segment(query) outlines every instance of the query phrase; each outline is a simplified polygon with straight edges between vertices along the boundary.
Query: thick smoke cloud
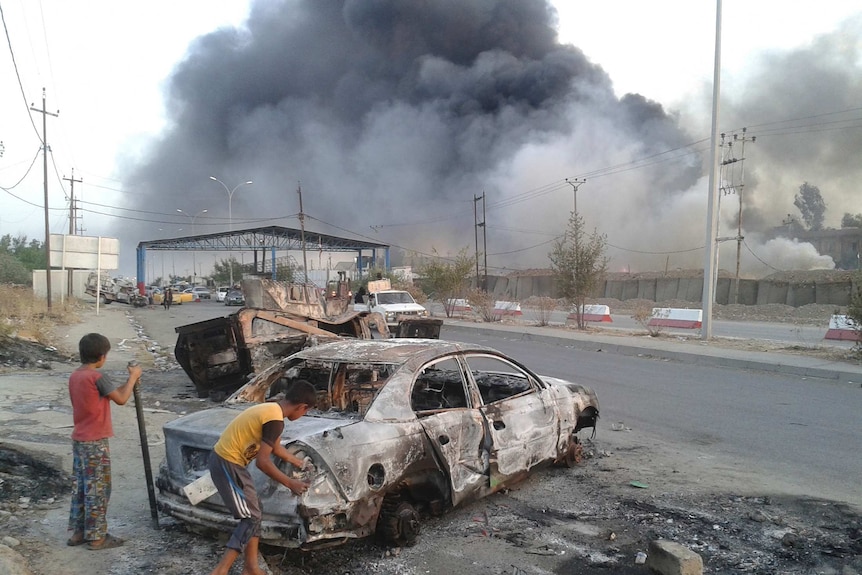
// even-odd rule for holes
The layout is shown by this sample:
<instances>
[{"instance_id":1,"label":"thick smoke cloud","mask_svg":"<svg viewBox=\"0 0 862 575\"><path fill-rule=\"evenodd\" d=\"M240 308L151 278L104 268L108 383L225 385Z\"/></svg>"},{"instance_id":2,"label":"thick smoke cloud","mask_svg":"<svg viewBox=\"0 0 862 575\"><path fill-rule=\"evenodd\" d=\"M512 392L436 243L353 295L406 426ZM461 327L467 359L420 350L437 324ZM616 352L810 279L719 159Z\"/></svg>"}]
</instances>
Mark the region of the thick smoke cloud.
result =
<instances>
[{"instance_id":1,"label":"thick smoke cloud","mask_svg":"<svg viewBox=\"0 0 862 575\"><path fill-rule=\"evenodd\" d=\"M297 228L297 182L302 180L304 211L314 218L309 226L325 233L359 232L408 249L452 253L473 244L472 195L487 192L489 253L503 252L545 242L552 236L526 235L513 227L550 234L562 233L572 206L568 187L503 209L494 205L571 175L682 145L690 139L660 106L637 95L615 98L609 76L575 47L557 43L554 8L540 0L357 1L286 0L255 3L245 29L222 29L197 40L170 79L166 100L172 125L152 147L149 157L132 168L129 183L143 192L149 206L182 202L184 211L209 210L198 222L198 232L225 229L226 191L207 177L213 174L231 185L252 179L256 182L233 197L234 227L259 225L252 219L278 218L267 222ZM635 181L666 203L695 182L702 170L696 157L688 165L640 170ZM642 216L655 212L655 204L632 197L625 186L606 191L596 186L597 201L581 201L617 210L615 218L637 208ZM513 256L490 258L492 266L547 266L548 245Z\"/></svg>"},{"instance_id":2,"label":"thick smoke cloud","mask_svg":"<svg viewBox=\"0 0 862 575\"><path fill-rule=\"evenodd\" d=\"M554 8L542 0L283 0L255 2L244 29L222 29L196 40L169 80L166 98L171 125L152 146L147 157L130 167L128 183L153 205L209 212L198 220L198 233L227 229L227 193L208 177L214 175L232 186L253 178L232 200L234 228L271 224L298 228L296 184L302 182L304 210L311 230L342 235L352 232L413 251L451 253L473 246L473 196L486 192L489 264L496 268L547 267L550 238L563 232L572 207L572 191L562 179L618 165L611 175L592 174L578 192L578 209L589 226L609 235L613 270L702 266L705 220L706 182L704 144L695 152L684 145L704 137L699 125L686 134L678 117L638 94L615 97L609 76L575 47L558 43ZM819 72L817 57L798 55L793 80L781 80L774 61L763 64L776 77L732 100L730 118L741 125L812 114L817 104L816 86L806 91L798 75ZM760 144L755 157L769 161L749 172L753 201L747 223L763 228L778 209L774 194L795 192L794 174L776 178L785 149ZM841 76L851 65L839 60L832 75L820 82L845 80L840 92L852 99L853 78ZM794 108L793 100L805 93L809 105ZM818 160L798 161L798 175ZM795 159L805 155L785 140ZM834 45L814 47L833 55ZM659 154L676 148L690 153ZM631 161L656 157L635 167ZM836 173L841 154L833 153ZM153 234L138 229L138 239Z\"/></svg>"}]
</instances>

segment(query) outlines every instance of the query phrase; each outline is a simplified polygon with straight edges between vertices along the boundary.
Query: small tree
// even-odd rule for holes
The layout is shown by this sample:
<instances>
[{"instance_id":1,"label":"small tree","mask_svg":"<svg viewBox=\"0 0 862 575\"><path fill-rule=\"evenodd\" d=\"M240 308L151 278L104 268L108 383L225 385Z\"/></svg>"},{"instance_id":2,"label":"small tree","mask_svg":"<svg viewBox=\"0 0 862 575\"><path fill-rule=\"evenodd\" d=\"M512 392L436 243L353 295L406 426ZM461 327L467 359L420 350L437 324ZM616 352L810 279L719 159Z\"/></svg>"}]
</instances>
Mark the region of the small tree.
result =
<instances>
[{"instance_id":1,"label":"small tree","mask_svg":"<svg viewBox=\"0 0 862 575\"><path fill-rule=\"evenodd\" d=\"M826 207L825 202L818 187L811 185L806 181L799 187L799 193L795 195L794 204L799 210L805 223L809 230L817 231L822 229Z\"/></svg>"},{"instance_id":2,"label":"small tree","mask_svg":"<svg viewBox=\"0 0 862 575\"><path fill-rule=\"evenodd\" d=\"M862 213L852 214L845 212L841 222L841 228L862 228Z\"/></svg>"},{"instance_id":3,"label":"small tree","mask_svg":"<svg viewBox=\"0 0 862 575\"><path fill-rule=\"evenodd\" d=\"M857 341L854 350L858 356L862 356L862 273L856 272L854 276L851 289L850 300L846 315L857 336Z\"/></svg>"},{"instance_id":4,"label":"small tree","mask_svg":"<svg viewBox=\"0 0 862 575\"><path fill-rule=\"evenodd\" d=\"M583 317L583 311L586 300L595 290L603 279L606 271L608 260L605 254L607 242L606 237L595 230L588 238L585 234L583 218L574 212L569 220L566 233L562 239L556 241L552 251L549 255L561 295L569 305L574 305L578 330L587 327Z\"/></svg>"},{"instance_id":5,"label":"small tree","mask_svg":"<svg viewBox=\"0 0 862 575\"><path fill-rule=\"evenodd\" d=\"M423 284L430 295L443 303L445 311L447 317L451 317L454 310L454 300L463 297L467 287L465 280L469 277L475 263L473 258L468 255L468 249L464 247L453 260L445 260L438 257L420 268L420 274L424 277ZM431 251L437 256L436 250Z\"/></svg>"},{"instance_id":6,"label":"small tree","mask_svg":"<svg viewBox=\"0 0 862 575\"><path fill-rule=\"evenodd\" d=\"M243 266L237 261L235 257L231 257L214 263L214 266L212 275L213 281L217 284L225 285L230 282L231 274L231 267L233 267L233 277L235 282L239 280L243 277Z\"/></svg>"}]
</instances>

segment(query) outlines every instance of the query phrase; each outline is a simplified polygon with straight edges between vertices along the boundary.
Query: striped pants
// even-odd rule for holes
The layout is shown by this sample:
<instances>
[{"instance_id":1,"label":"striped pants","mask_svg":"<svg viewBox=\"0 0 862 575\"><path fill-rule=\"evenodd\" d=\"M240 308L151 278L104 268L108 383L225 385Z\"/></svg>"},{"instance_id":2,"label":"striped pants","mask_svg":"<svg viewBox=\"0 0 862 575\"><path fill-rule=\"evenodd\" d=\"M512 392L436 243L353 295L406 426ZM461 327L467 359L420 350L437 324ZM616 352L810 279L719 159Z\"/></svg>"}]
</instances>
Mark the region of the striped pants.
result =
<instances>
[{"instance_id":1,"label":"striped pants","mask_svg":"<svg viewBox=\"0 0 862 575\"><path fill-rule=\"evenodd\" d=\"M75 480L75 489L72 495L69 523L69 530L82 533L85 540L91 541L103 538L107 533L106 512L111 493L111 465L108 438L92 441L73 441L73 472Z\"/></svg>"},{"instance_id":2,"label":"striped pants","mask_svg":"<svg viewBox=\"0 0 862 575\"><path fill-rule=\"evenodd\" d=\"M222 499L235 518L240 520L233 532L227 544L228 548L242 552L250 538L259 536L261 527L261 512L259 500L254 484L247 468L225 460L213 450L210 455L209 466L211 477Z\"/></svg>"}]
</instances>

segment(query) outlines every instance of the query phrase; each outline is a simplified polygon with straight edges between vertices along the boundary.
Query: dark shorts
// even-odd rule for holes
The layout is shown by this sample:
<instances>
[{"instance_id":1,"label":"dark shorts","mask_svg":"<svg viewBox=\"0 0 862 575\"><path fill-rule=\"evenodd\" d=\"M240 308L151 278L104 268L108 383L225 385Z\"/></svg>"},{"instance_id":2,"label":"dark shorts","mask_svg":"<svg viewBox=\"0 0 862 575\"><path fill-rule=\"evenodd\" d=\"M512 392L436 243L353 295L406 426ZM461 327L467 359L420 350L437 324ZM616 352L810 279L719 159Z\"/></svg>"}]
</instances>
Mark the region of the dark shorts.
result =
<instances>
[{"instance_id":1,"label":"dark shorts","mask_svg":"<svg viewBox=\"0 0 862 575\"><path fill-rule=\"evenodd\" d=\"M209 468L213 482L225 504L235 518L240 520L227 544L227 548L243 551L249 539L260 535L261 517L261 512L259 500L254 484L247 468L225 460L212 450L209 460Z\"/></svg>"}]
</instances>

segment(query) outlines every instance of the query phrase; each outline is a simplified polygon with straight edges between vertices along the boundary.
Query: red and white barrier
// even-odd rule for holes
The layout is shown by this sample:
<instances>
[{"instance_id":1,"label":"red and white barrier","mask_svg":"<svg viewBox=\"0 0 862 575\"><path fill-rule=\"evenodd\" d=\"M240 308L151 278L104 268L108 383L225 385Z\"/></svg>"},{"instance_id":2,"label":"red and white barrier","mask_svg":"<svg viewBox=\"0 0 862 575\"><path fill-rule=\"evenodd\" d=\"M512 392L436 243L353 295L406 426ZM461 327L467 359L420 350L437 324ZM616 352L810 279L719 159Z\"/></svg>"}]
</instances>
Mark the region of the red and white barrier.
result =
<instances>
[{"instance_id":1,"label":"red and white barrier","mask_svg":"<svg viewBox=\"0 0 862 575\"><path fill-rule=\"evenodd\" d=\"M448 309L455 312L462 312L471 311L471 307L469 303L466 299L448 299L446 304Z\"/></svg>"},{"instance_id":2,"label":"red and white barrier","mask_svg":"<svg viewBox=\"0 0 862 575\"><path fill-rule=\"evenodd\" d=\"M856 329L860 326L846 315L832 315L830 320L829 327L824 339L837 340L858 341L862 341L862 334Z\"/></svg>"},{"instance_id":3,"label":"red and white barrier","mask_svg":"<svg viewBox=\"0 0 862 575\"><path fill-rule=\"evenodd\" d=\"M688 329L697 329L702 327L702 309L660 308L653 308L652 316L648 323L648 327L668 327Z\"/></svg>"},{"instance_id":4,"label":"red and white barrier","mask_svg":"<svg viewBox=\"0 0 862 575\"><path fill-rule=\"evenodd\" d=\"M494 316L520 316L522 313L520 302L500 301L495 301L493 313Z\"/></svg>"},{"instance_id":5,"label":"red and white barrier","mask_svg":"<svg viewBox=\"0 0 862 575\"><path fill-rule=\"evenodd\" d=\"M609 305L584 305L581 314L583 321L588 322L611 322L613 321L610 315ZM577 316L574 309L567 317L568 320L577 320Z\"/></svg>"}]
</instances>

